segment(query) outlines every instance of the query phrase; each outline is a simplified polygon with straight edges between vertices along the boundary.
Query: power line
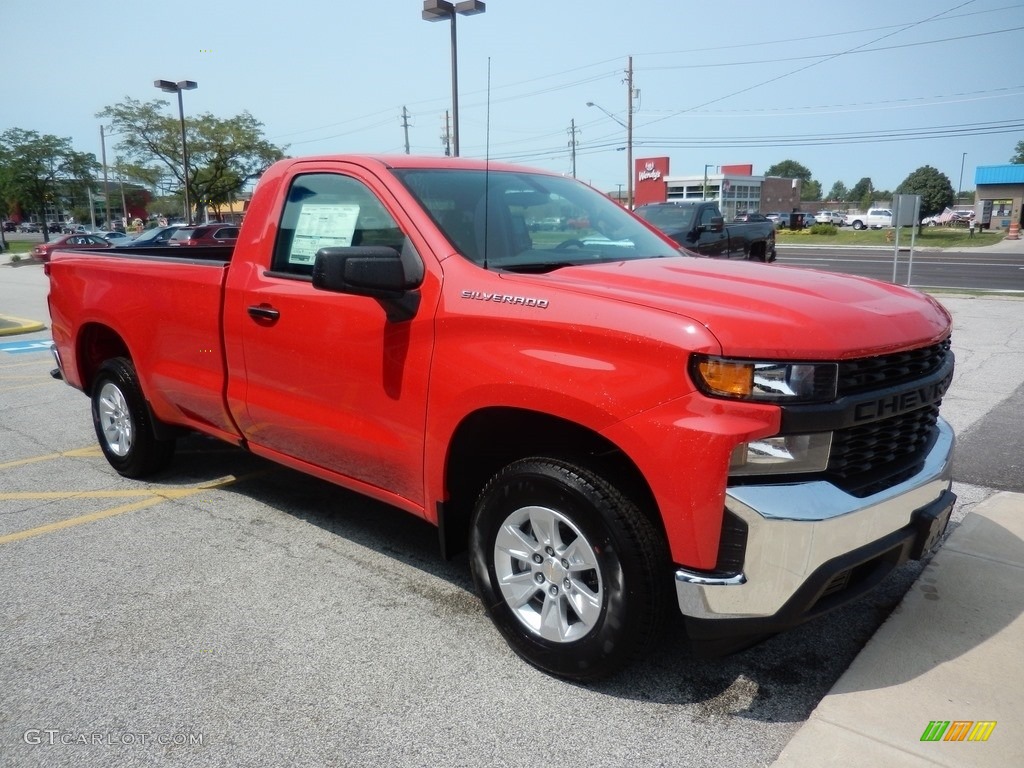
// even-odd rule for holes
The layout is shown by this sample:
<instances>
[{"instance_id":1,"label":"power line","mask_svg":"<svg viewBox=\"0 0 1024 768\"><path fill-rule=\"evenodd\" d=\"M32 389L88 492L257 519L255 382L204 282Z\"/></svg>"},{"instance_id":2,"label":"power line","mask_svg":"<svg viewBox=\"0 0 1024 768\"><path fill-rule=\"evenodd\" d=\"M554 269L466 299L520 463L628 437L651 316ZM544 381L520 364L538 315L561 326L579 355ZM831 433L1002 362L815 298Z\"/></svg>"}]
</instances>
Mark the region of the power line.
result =
<instances>
[{"instance_id":1,"label":"power line","mask_svg":"<svg viewBox=\"0 0 1024 768\"><path fill-rule=\"evenodd\" d=\"M851 144L933 140L960 136L1014 133L1024 130L1024 119L956 124L915 128L841 133L767 136L706 136L679 138L675 137L634 137L634 144L651 148L676 149L824 146ZM532 160L558 158L564 150L548 146L496 155L492 158L512 162L524 162ZM622 149L621 138L617 141L590 142L577 149L577 155L591 155L606 152L611 149Z\"/></svg>"},{"instance_id":2,"label":"power line","mask_svg":"<svg viewBox=\"0 0 1024 768\"><path fill-rule=\"evenodd\" d=\"M946 38L870 48L860 48L844 51L830 53L805 55L770 59L698 63L645 67L641 68L646 71L719 68L768 64L815 59L825 59L830 60L841 56L867 54L900 49L945 43L987 36L1022 31L1024 27L1013 27Z\"/></svg>"},{"instance_id":3,"label":"power line","mask_svg":"<svg viewBox=\"0 0 1024 768\"><path fill-rule=\"evenodd\" d=\"M896 30L875 39L840 52L798 68L713 99L685 110L681 110L677 115L702 108L750 91L785 78L791 75L822 64L828 61L877 43L885 39L971 4L976 0L966 0L968 1L947 10L918 21L909 23ZM668 119L676 115L670 115L647 123L648 125Z\"/></svg>"}]
</instances>

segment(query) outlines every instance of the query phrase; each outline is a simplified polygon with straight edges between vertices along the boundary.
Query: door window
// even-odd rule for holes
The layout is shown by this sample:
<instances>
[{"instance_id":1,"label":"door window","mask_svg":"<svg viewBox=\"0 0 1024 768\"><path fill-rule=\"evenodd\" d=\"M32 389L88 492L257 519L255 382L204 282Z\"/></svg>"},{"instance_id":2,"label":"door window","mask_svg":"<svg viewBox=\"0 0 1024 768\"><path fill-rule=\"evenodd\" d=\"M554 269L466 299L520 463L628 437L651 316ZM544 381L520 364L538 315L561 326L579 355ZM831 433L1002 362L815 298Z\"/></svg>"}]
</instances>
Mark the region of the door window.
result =
<instances>
[{"instance_id":1,"label":"door window","mask_svg":"<svg viewBox=\"0 0 1024 768\"><path fill-rule=\"evenodd\" d=\"M319 173L297 176L292 182L282 216L272 263L272 271L301 275L311 275L317 251L325 247L369 246L388 246L402 253L405 235L374 194L361 182L353 178L337 174Z\"/></svg>"}]
</instances>

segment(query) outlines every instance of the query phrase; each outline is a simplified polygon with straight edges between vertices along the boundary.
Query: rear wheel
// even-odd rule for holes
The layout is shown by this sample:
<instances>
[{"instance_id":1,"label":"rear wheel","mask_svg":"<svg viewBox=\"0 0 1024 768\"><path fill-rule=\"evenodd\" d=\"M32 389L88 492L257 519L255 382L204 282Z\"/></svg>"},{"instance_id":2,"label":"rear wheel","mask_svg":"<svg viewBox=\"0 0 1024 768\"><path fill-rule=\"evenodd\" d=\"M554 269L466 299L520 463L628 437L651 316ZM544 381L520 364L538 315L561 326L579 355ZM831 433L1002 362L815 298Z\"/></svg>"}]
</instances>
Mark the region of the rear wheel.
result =
<instances>
[{"instance_id":1,"label":"rear wheel","mask_svg":"<svg viewBox=\"0 0 1024 768\"><path fill-rule=\"evenodd\" d=\"M588 470L559 460L538 458L516 461L497 474L482 492L474 511L471 533L471 562L474 579L486 610L513 650L530 664L557 676L584 681L609 676L648 648L657 636L665 614L671 581L664 538L634 504L608 482Z\"/></svg>"},{"instance_id":2,"label":"rear wheel","mask_svg":"<svg viewBox=\"0 0 1024 768\"><path fill-rule=\"evenodd\" d=\"M92 413L94 426L101 449L111 466L120 474L127 477L138 478L154 473L167 465L172 457L175 445L174 440L158 440L154 435L152 417L139 384L135 369L131 361L125 358L114 358L104 362L98 370L92 389Z\"/></svg>"},{"instance_id":3,"label":"rear wheel","mask_svg":"<svg viewBox=\"0 0 1024 768\"><path fill-rule=\"evenodd\" d=\"M854 221L852 225L855 230L861 230L865 229L865 225L862 221L856 220L858 221Z\"/></svg>"}]
</instances>

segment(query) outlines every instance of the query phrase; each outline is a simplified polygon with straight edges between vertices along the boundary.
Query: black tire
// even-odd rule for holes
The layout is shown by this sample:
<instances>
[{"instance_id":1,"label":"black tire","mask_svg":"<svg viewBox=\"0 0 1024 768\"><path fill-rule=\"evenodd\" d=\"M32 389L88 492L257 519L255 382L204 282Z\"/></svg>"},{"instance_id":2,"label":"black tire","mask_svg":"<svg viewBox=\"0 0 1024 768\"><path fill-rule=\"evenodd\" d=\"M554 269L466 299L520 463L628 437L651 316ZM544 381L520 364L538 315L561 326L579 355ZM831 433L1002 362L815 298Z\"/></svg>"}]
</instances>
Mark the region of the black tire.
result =
<instances>
[{"instance_id":1,"label":"black tire","mask_svg":"<svg viewBox=\"0 0 1024 768\"><path fill-rule=\"evenodd\" d=\"M107 460L118 473L125 477L140 478L154 473L165 467L174 455L175 440L158 440L154 434L152 418L132 362L125 358L114 358L104 362L99 368L92 387L92 416L98 441Z\"/></svg>"},{"instance_id":2,"label":"black tire","mask_svg":"<svg viewBox=\"0 0 1024 768\"><path fill-rule=\"evenodd\" d=\"M852 225L854 230L861 230L865 229L864 223L858 220L855 220Z\"/></svg>"},{"instance_id":3,"label":"black tire","mask_svg":"<svg viewBox=\"0 0 1024 768\"><path fill-rule=\"evenodd\" d=\"M659 635L668 604L671 571L664 538L638 508L612 485L588 470L557 459L532 458L514 462L497 474L483 490L474 509L470 538L470 558L474 581L487 612L512 649L527 662L549 674L586 682L609 676L649 649Z\"/></svg>"}]
</instances>

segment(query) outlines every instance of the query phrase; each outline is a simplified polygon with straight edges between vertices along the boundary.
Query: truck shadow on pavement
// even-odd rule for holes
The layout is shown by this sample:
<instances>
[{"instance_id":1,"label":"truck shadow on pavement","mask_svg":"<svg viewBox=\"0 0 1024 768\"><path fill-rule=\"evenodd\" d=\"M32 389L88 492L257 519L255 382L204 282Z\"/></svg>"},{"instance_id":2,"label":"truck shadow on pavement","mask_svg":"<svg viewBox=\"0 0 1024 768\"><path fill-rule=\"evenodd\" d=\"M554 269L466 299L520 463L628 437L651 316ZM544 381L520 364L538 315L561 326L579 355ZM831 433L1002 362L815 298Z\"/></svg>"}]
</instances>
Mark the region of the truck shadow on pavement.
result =
<instances>
[{"instance_id":1,"label":"truck shadow on pavement","mask_svg":"<svg viewBox=\"0 0 1024 768\"><path fill-rule=\"evenodd\" d=\"M681 618L671 614L661 644L650 654L610 680L581 687L598 694L636 701L683 706L699 721L732 716L772 723L798 723L805 720L896 606L922 570L918 562L903 566L875 591L859 601L732 656L714 659L696 658L687 647ZM439 611L473 627L474 634L490 639L487 647L479 649L497 666L527 666L507 650L497 631L493 630L476 596L465 553L447 562L440 557L437 530L425 521L396 508L200 436L183 439L171 468L153 478L154 484L197 484L232 475L239 480L219 488L218 492L238 494L355 544L441 580L446 586L429 596ZM495 672L512 676L523 672L510 669ZM240 531L251 521L237 519Z\"/></svg>"}]
</instances>

